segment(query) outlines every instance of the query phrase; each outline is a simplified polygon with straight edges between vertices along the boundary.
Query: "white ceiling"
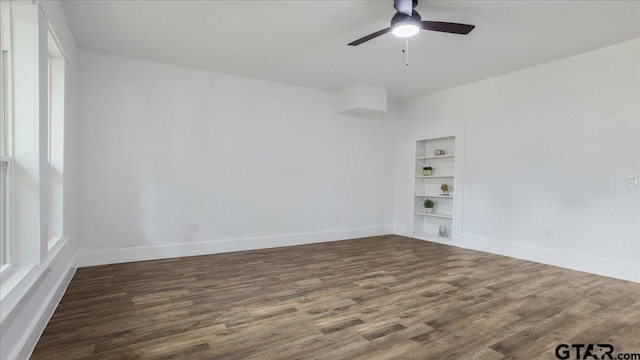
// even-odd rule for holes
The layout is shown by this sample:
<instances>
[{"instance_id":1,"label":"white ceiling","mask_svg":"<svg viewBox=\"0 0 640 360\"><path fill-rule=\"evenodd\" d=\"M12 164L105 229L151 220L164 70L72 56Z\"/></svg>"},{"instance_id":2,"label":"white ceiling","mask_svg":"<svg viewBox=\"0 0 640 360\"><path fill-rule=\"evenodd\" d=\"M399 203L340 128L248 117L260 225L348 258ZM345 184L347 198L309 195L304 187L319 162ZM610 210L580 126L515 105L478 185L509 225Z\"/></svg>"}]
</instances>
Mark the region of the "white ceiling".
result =
<instances>
[{"instance_id":1,"label":"white ceiling","mask_svg":"<svg viewBox=\"0 0 640 360\"><path fill-rule=\"evenodd\" d=\"M353 40L388 26L394 12L392 0L366 1L327 0L319 1L290 0L286 1L165 1L136 1L62 1L79 48L106 53L334 91L358 84L387 88L391 101L400 101L640 37L640 1L421 1L416 8L425 20L458 22L476 25L476 29L466 36L424 31L410 40L410 65L405 67L402 51L405 41L388 34L356 47L345 45Z\"/></svg>"}]
</instances>

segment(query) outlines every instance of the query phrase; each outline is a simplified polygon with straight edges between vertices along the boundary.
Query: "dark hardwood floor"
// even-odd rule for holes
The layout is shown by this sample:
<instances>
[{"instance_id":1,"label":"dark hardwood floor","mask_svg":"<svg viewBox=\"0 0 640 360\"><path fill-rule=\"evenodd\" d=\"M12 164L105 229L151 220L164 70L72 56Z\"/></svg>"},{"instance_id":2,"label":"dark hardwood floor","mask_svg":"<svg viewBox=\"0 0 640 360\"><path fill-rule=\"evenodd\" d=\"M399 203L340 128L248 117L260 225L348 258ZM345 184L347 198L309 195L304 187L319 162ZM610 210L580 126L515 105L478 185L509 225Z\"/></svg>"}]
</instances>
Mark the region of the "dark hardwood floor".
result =
<instances>
[{"instance_id":1,"label":"dark hardwood floor","mask_svg":"<svg viewBox=\"0 0 640 360\"><path fill-rule=\"evenodd\" d=\"M559 344L613 344L616 353L640 353L640 284L632 283L525 261L395 236L382 236L355 240L273 249L82 268L78 270L36 347L32 359L358 359L556 359L554 348Z\"/></svg>"}]
</instances>

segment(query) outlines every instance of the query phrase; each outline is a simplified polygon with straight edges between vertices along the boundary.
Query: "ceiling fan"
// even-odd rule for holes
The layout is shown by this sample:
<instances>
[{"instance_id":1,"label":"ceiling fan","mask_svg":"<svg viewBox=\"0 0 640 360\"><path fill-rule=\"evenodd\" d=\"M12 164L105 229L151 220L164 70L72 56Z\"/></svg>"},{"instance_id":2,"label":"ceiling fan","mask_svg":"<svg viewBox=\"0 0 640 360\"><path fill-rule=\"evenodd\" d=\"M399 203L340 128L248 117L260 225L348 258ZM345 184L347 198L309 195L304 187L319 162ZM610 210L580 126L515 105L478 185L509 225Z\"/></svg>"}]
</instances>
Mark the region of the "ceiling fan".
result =
<instances>
[{"instance_id":1,"label":"ceiling fan","mask_svg":"<svg viewBox=\"0 0 640 360\"><path fill-rule=\"evenodd\" d=\"M396 13L391 20L391 26L363 37L348 44L350 46L356 46L387 33L391 31L394 36L407 38L416 35L421 29L442 32L465 35L472 31L475 27L475 25L445 22L429 21L422 21L418 12L414 10L418 2L417 0L394 0L394 6Z\"/></svg>"}]
</instances>

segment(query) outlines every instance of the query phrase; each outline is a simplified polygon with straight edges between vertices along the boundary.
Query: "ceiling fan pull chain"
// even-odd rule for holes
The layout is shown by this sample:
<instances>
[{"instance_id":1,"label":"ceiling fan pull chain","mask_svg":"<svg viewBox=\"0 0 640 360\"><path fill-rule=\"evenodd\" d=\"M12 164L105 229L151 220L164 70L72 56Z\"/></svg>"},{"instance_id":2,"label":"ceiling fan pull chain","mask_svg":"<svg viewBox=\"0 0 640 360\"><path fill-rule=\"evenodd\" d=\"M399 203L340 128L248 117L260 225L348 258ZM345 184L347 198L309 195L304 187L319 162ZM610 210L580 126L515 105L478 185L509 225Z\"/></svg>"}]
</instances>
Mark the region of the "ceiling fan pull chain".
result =
<instances>
[{"instance_id":1,"label":"ceiling fan pull chain","mask_svg":"<svg viewBox=\"0 0 640 360\"><path fill-rule=\"evenodd\" d=\"M407 36L406 40L405 53L405 65L408 66L409 64L409 39Z\"/></svg>"}]
</instances>

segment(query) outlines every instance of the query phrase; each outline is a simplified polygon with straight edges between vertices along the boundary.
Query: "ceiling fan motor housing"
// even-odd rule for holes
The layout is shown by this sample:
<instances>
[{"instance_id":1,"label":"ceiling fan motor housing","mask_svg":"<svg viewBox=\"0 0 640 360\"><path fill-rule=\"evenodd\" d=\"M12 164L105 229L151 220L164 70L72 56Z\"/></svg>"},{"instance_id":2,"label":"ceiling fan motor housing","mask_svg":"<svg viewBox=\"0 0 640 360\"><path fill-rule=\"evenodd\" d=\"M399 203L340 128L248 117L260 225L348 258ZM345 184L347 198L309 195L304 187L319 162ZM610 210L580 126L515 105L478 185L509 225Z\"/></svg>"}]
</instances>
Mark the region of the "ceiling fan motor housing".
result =
<instances>
[{"instance_id":1,"label":"ceiling fan motor housing","mask_svg":"<svg viewBox=\"0 0 640 360\"><path fill-rule=\"evenodd\" d=\"M417 24L421 21L421 17L418 12L414 10L410 16L403 13L398 12L392 17L391 22L392 29L395 25L406 22L416 23Z\"/></svg>"}]
</instances>

